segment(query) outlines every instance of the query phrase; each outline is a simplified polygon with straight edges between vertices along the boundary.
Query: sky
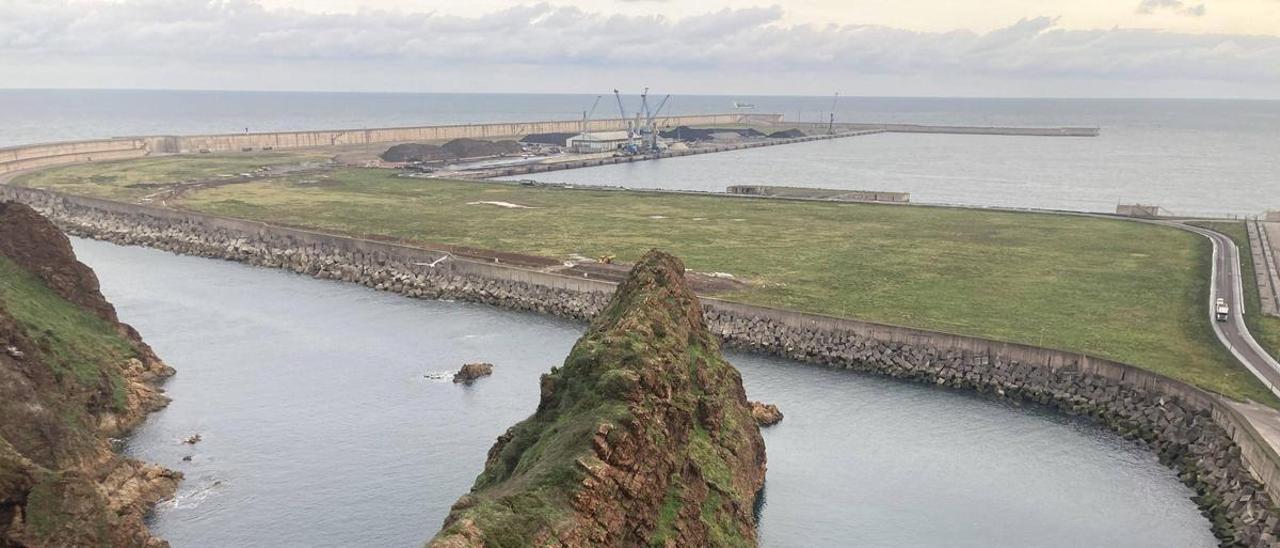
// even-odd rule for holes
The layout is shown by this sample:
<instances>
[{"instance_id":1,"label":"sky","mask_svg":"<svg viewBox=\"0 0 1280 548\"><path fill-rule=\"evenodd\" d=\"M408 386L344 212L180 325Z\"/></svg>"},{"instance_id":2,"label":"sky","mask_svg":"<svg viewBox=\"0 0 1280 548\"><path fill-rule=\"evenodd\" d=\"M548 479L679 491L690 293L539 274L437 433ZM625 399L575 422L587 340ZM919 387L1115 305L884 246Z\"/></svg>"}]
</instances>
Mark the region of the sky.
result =
<instances>
[{"instance_id":1,"label":"sky","mask_svg":"<svg viewBox=\"0 0 1280 548\"><path fill-rule=\"evenodd\" d=\"M671 93L830 95L1040 97L1207 97L1280 99L1280 0L750 0L554 0L542 2L475 0L445 2L421 0L0 0L0 88L120 88L354 91L587 93L645 86Z\"/></svg>"}]
</instances>

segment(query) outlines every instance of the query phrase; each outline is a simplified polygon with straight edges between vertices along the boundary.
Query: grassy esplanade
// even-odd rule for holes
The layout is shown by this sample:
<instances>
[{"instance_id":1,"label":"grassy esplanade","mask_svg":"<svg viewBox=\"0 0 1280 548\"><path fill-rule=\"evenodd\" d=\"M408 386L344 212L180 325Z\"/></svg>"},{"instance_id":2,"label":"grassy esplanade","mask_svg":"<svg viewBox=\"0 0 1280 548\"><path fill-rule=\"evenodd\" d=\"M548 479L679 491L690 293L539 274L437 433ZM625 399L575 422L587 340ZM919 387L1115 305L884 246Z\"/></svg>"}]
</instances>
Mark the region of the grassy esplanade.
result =
<instances>
[{"instance_id":1,"label":"grassy esplanade","mask_svg":"<svg viewBox=\"0 0 1280 548\"><path fill-rule=\"evenodd\" d=\"M615 255L622 261L634 261L652 246L670 251L700 272L726 272L750 282L750 288L722 296L732 300L1085 352L1133 364L1233 397L1277 402L1245 369L1236 365L1214 339L1205 311L1210 248L1207 240L1176 229L1105 219L961 209L782 201L638 192L553 189L502 184L401 178L386 170L340 169L318 179L315 175L288 176L192 190L167 203L192 210L358 235L376 235L423 242L437 242L557 257ZM103 168L128 172L130 162L47 170L19 178L18 184L131 200L132 190L95 175ZM150 178L160 175L142 160Z\"/></svg>"}]
</instances>

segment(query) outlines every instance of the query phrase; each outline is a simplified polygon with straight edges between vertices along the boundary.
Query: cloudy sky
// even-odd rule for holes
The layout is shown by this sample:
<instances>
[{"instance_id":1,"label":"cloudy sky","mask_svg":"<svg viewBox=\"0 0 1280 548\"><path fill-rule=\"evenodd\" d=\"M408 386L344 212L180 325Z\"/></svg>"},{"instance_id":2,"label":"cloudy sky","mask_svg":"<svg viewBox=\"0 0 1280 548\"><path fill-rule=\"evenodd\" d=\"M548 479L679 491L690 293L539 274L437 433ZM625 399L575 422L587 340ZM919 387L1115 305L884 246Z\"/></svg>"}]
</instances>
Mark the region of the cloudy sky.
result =
<instances>
[{"instance_id":1,"label":"cloudy sky","mask_svg":"<svg viewBox=\"0 0 1280 548\"><path fill-rule=\"evenodd\" d=\"M647 86L677 93L775 94L848 95L1246 97L1280 99L1280 0L602 0L501 1L497 0L0 0L0 87L243 89L261 90L590 92Z\"/></svg>"}]
</instances>

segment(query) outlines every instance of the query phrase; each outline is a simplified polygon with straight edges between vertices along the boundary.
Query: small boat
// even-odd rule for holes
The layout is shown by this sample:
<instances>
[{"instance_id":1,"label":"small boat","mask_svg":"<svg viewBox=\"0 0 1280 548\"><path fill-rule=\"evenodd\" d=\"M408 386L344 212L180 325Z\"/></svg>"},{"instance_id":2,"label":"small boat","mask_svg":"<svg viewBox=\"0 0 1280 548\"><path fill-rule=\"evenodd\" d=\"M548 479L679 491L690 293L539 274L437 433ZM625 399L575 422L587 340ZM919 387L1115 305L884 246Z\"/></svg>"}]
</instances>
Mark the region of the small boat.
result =
<instances>
[{"instance_id":1,"label":"small boat","mask_svg":"<svg viewBox=\"0 0 1280 548\"><path fill-rule=\"evenodd\" d=\"M747 110L756 108L755 104L736 101L733 104L733 108Z\"/></svg>"}]
</instances>

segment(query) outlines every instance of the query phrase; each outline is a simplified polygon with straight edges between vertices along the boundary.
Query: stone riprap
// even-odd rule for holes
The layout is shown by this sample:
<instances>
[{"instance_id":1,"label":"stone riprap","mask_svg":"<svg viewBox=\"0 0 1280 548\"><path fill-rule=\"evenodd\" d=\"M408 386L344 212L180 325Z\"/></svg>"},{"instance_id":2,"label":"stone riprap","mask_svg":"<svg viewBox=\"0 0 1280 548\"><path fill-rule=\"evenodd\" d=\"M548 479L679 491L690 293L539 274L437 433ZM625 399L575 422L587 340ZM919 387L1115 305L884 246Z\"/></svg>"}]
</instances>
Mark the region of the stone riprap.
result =
<instances>
[{"instance_id":1,"label":"stone riprap","mask_svg":"<svg viewBox=\"0 0 1280 548\"><path fill-rule=\"evenodd\" d=\"M709 328L730 346L791 359L888 376L1048 406L1070 414L1085 416L1151 449L1199 494L1196 499L1223 545L1280 546L1280 515L1272 504L1280 476L1276 455L1245 420L1220 398L1180 382L1122 364L1056 351L962 337L704 299L704 309ZM612 284L448 257L447 253L184 212L61 195L45 191L0 185L0 199L13 199L32 205L72 234L129 245L141 245L180 253L284 269L324 279L342 280L418 298L446 298L586 320L603 308L612 290Z\"/></svg>"}]
</instances>

